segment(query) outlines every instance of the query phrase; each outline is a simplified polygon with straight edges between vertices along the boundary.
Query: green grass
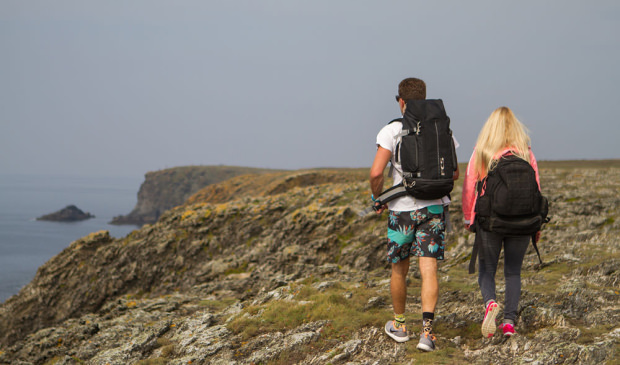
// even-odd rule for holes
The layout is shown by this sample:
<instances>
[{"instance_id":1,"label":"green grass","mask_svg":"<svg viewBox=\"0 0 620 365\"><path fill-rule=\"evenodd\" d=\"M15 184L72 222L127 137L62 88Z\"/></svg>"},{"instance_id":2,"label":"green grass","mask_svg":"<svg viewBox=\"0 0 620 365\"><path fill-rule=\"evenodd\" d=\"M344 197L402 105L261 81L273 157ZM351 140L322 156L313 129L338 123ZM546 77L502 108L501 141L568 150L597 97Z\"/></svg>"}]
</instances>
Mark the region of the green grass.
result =
<instances>
[{"instance_id":1,"label":"green grass","mask_svg":"<svg viewBox=\"0 0 620 365\"><path fill-rule=\"evenodd\" d=\"M569 263L554 263L545 267L538 271L528 270L522 270L522 278L529 278L536 277L537 285L531 285L527 287L528 291L540 294L546 294L554 292L557 288L558 284L564 282L566 275L570 274L572 269Z\"/></svg>"},{"instance_id":2,"label":"green grass","mask_svg":"<svg viewBox=\"0 0 620 365\"><path fill-rule=\"evenodd\" d=\"M354 232L350 231L345 233L337 235L337 239L340 247L343 248L347 246L351 243L351 240L354 236Z\"/></svg>"},{"instance_id":3,"label":"green grass","mask_svg":"<svg viewBox=\"0 0 620 365\"><path fill-rule=\"evenodd\" d=\"M591 344L596 341L600 339L601 336L608 334L617 326L613 324L608 324L606 325L600 325L589 327L583 325L579 325L575 326L580 330L580 335L576 341L579 344Z\"/></svg>"},{"instance_id":4,"label":"green grass","mask_svg":"<svg viewBox=\"0 0 620 365\"><path fill-rule=\"evenodd\" d=\"M245 262L240 263L237 267L226 270L224 274L226 275L235 274L244 273L248 271L248 265L249 265L247 261L243 261Z\"/></svg>"},{"instance_id":5,"label":"green grass","mask_svg":"<svg viewBox=\"0 0 620 365\"><path fill-rule=\"evenodd\" d=\"M237 301L237 299L235 298L221 298L223 299L215 300L203 300L198 303L201 306L205 307L210 310L214 312L219 312L223 310L231 305Z\"/></svg>"},{"instance_id":6,"label":"green grass","mask_svg":"<svg viewBox=\"0 0 620 365\"><path fill-rule=\"evenodd\" d=\"M44 364L45 365L53 365L58 363L62 360L64 364L64 357L58 356L56 356L51 359L47 360ZM70 358L75 361L78 364L82 364L85 362L84 361L74 356Z\"/></svg>"},{"instance_id":7,"label":"green grass","mask_svg":"<svg viewBox=\"0 0 620 365\"><path fill-rule=\"evenodd\" d=\"M439 280L440 290L444 292L455 290L462 292L473 292L479 290L477 279L477 274L469 274L467 270L453 267L448 273L449 279L446 281L441 279L442 275L439 276ZM465 262L469 263L469 256ZM477 263L476 270L478 267Z\"/></svg>"},{"instance_id":8,"label":"green grass","mask_svg":"<svg viewBox=\"0 0 620 365\"><path fill-rule=\"evenodd\" d=\"M239 316L228 324L228 329L246 339L263 333L293 329L303 324L318 321L327 320L328 324L322 329L322 340L328 340L333 339L348 340L354 332L364 327L373 326L382 326L381 320L390 314L389 310L373 308L366 310L364 308L370 298L378 295L375 290L364 288L347 288L337 284L324 292L320 292L309 285L301 284L290 288L295 292L295 301L277 300L271 301L262 305L247 307L244 311L252 317ZM343 289L353 294L350 298L346 298L342 295Z\"/></svg>"}]
</instances>

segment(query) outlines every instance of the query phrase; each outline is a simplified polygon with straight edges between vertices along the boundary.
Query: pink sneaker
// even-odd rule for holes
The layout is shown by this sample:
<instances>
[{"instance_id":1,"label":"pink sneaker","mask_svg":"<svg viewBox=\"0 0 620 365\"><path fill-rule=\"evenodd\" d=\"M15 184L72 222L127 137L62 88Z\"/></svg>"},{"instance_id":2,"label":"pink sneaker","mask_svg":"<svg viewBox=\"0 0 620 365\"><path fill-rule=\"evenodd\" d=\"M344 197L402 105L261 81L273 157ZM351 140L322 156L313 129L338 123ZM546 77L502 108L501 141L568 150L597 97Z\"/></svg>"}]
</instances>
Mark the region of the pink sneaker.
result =
<instances>
[{"instance_id":1,"label":"pink sneaker","mask_svg":"<svg viewBox=\"0 0 620 365\"><path fill-rule=\"evenodd\" d=\"M499 328L502 329L504 336L510 337L511 336L515 334L514 326L512 324L508 323L504 323L500 325Z\"/></svg>"},{"instance_id":2,"label":"pink sneaker","mask_svg":"<svg viewBox=\"0 0 620 365\"><path fill-rule=\"evenodd\" d=\"M495 333L496 329L496 325L495 321L496 317L499 312L499 305L493 301L489 303L486 309L484 319L481 328L481 330L483 337L488 338L492 337Z\"/></svg>"}]
</instances>

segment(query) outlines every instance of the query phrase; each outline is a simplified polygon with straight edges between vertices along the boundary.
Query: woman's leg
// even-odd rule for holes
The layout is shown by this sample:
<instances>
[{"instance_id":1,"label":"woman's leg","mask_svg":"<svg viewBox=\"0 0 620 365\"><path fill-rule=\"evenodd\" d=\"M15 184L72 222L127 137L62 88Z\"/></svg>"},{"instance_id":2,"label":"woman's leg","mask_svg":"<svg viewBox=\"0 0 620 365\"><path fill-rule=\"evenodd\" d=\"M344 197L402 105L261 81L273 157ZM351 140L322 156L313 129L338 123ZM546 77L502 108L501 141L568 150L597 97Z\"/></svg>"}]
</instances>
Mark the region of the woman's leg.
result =
<instances>
[{"instance_id":1,"label":"woman's leg","mask_svg":"<svg viewBox=\"0 0 620 365\"><path fill-rule=\"evenodd\" d=\"M529 236L504 237L504 272L506 287L504 309L504 320L510 320L514 322L517 314L518 307L521 291L521 269L524 257L528 247L531 237Z\"/></svg>"},{"instance_id":2,"label":"woman's leg","mask_svg":"<svg viewBox=\"0 0 620 365\"><path fill-rule=\"evenodd\" d=\"M485 308L490 299L495 301L496 297L495 288L495 276L502 245L502 236L497 234L479 229L476 234L480 234L481 236L479 252L479 276L478 280L485 306Z\"/></svg>"}]
</instances>

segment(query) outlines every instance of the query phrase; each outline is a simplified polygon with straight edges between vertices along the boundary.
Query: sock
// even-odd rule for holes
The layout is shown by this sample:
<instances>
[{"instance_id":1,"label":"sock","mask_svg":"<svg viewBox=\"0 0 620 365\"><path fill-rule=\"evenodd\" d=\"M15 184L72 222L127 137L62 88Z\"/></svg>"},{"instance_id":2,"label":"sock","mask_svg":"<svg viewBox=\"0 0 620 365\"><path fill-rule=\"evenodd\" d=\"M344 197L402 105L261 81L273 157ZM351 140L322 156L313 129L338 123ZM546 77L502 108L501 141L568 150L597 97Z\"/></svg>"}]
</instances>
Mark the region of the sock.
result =
<instances>
[{"instance_id":1,"label":"sock","mask_svg":"<svg viewBox=\"0 0 620 365\"><path fill-rule=\"evenodd\" d=\"M423 312L423 330L426 334L432 331L432 326L434 319L434 312Z\"/></svg>"},{"instance_id":2,"label":"sock","mask_svg":"<svg viewBox=\"0 0 620 365\"><path fill-rule=\"evenodd\" d=\"M507 324L511 324L514 328L515 321L514 323L514 320L509 319L505 319L504 318L503 323Z\"/></svg>"},{"instance_id":3,"label":"sock","mask_svg":"<svg viewBox=\"0 0 620 365\"><path fill-rule=\"evenodd\" d=\"M403 314L395 314L394 317L396 322L395 324L397 328L398 328L404 325L405 323L405 315Z\"/></svg>"},{"instance_id":4,"label":"sock","mask_svg":"<svg viewBox=\"0 0 620 365\"><path fill-rule=\"evenodd\" d=\"M495 301L494 299L490 299L485 305L485 311L487 307L488 309L489 304L493 302L495 302Z\"/></svg>"}]
</instances>

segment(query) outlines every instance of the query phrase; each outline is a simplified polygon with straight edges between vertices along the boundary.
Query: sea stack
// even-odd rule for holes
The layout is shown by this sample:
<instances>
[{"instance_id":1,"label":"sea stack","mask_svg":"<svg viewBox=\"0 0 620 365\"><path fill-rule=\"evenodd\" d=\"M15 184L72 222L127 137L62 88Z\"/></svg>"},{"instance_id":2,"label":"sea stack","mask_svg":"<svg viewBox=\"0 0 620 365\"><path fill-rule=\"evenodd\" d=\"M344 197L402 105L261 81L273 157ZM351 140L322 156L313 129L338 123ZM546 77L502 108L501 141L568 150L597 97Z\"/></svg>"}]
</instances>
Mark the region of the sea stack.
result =
<instances>
[{"instance_id":1,"label":"sea stack","mask_svg":"<svg viewBox=\"0 0 620 365\"><path fill-rule=\"evenodd\" d=\"M45 221L64 222L69 222L80 221L96 217L88 212L85 213L74 205L68 205L68 206L56 212L41 216L36 219L39 220Z\"/></svg>"}]
</instances>

